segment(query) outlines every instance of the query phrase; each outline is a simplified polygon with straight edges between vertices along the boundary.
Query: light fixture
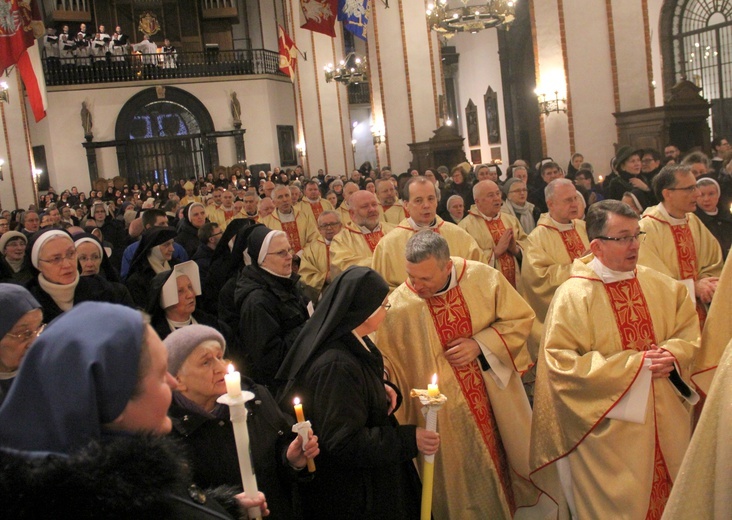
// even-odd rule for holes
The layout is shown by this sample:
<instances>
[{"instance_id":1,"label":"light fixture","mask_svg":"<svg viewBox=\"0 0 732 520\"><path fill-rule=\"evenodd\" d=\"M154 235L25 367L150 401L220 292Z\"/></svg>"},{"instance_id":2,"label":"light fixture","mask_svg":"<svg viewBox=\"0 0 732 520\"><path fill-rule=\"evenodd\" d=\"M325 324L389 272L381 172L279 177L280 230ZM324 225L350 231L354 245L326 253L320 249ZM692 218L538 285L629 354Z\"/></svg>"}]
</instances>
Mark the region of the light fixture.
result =
<instances>
[{"instance_id":1,"label":"light fixture","mask_svg":"<svg viewBox=\"0 0 732 520\"><path fill-rule=\"evenodd\" d=\"M2 181L4 180L3 175L3 171L2 171L4 164L4 160L0 158L0 181Z\"/></svg>"},{"instance_id":2,"label":"light fixture","mask_svg":"<svg viewBox=\"0 0 732 520\"><path fill-rule=\"evenodd\" d=\"M545 93L536 91L540 112L547 116L553 112L557 113L562 112L566 113L567 111L566 98L560 96L559 91L555 89L553 98Z\"/></svg>"},{"instance_id":3,"label":"light fixture","mask_svg":"<svg viewBox=\"0 0 732 520\"><path fill-rule=\"evenodd\" d=\"M336 68L331 63L324 67L326 82L336 81L347 85L368 82L368 70L366 58L359 57L354 52L350 52L340 63Z\"/></svg>"},{"instance_id":4,"label":"light fixture","mask_svg":"<svg viewBox=\"0 0 732 520\"><path fill-rule=\"evenodd\" d=\"M0 101L5 101L3 102L9 103L9 88L7 83L6 82L2 82L1 84L0 82Z\"/></svg>"},{"instance_id":5,"label":"light fixture","mask_svg":"<svg viewBox=\"0 0 732 520\"><path fill-rule=\"evenodd\" d=\"M36 181L37 183L40 179L41 174L42 176L43 171L42 169L34 168L33 171L34 178Z\"/></svg>"},{"instance_id":6,"label":"light fixture","mask_svg":"<svg viewBox=\"0 0 732 520\"><path fill-rule=\"evenodd\" d=\"M357 141L356 139L352 139L351 141L352 147L352 151L354 152L356 151L356 147Z\"/></svg>"},{"instance_id":7,"label":"light fixture","mask_svg":"<svg viewBox=\"0 0 732 520\"><path fill-rule=\"evenodd\" d=\"M304 143L298 143L296 146L297 152L299 157L305 157L306 155L306 148Z\"/></svg>"},{"instance_id":8,"label":"light fixture","mask_svg":"<svg viewBox=\"0 0 732 520\"><path fill-rule=\"evenodd\" d=\"M453 121L448 117L445 122L445 125L449 127L453 125Z\"/></svg>"},{"instance_id":9,"label":"light fixture","mask_svg":"<svg viewBox=\"0 0 732 520\"><path fill-rule=\"evenodd\" d=\"M385 143L386 139L385 134L381 133L376 133L374 134L373 135L373 140L374 146L378 146L377 147L381 144Z\"/></svg>"},{"instance_id":10,"label":"light fixture","mask_svg":"<svg viewBox=\"0 0 732 520\"><path fill-rule=\"evenodd\" d=\"M484 0L480 3L469 5L470 0L459 0L458 4L451 8L448 4L449 0L435 0L434 4L430 2L427 7L426 14L431 29L449 39L457 33L466 32L473 33L490 28L509 25L515 20L515 0Z\"/></svg>"}]
</instances>

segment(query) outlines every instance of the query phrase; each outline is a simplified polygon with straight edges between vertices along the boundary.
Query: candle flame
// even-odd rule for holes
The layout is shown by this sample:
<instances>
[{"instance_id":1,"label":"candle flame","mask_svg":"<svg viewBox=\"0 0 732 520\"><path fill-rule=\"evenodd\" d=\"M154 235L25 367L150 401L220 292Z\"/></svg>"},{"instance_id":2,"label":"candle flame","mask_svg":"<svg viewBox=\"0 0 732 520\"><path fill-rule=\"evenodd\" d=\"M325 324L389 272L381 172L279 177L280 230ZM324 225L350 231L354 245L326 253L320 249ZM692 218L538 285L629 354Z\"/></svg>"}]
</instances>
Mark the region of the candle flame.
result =
<instances>
[{"instance_id":1,"label":"candle flame","mask_svg":"<svg viewBox=\"0 0 732 520\"><path fill-rule=\"evenodd\" d=\"M229 364L227 369L229 374L233 373L235 370L235 366L234 368L233 364Z\"/></svg>"},{"instance_id":2,"label":"candle flame","mask_svg":"<svg viewBox=\"0 0 732 520\"><path fill-rule=\"evenodd\" d=\"M438 374L434 373L432 379L432 383L433 385L437 384L437 375Z\"/></svg>"},{"instance_id":3,"label":"candle flame","mask_svg":"<svg viewBox=\"0 0 732 520\"><path fill-rule=\"evenodd\" d=\"M294 405L298 405L300 404L300 400L299 397L295 397L293 401Z\"/></svg>"}]
</instances>

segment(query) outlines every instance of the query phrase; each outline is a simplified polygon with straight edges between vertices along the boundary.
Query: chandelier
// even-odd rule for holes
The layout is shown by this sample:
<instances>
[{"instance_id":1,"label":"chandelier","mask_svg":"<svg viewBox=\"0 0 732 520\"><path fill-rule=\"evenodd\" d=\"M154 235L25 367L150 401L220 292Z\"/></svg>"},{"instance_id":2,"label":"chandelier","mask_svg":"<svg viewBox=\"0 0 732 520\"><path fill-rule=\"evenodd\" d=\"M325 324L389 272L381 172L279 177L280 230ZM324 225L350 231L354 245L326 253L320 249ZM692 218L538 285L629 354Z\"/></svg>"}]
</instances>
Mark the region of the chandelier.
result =
<instances>
[{"instance_id":1,"label":"chandelier","mask_svg":"<svg viewBox=\"0 0 732 520\"><path fill-rule=\"evenodd\" d=\"M338 67L334 67L332 63L324 67L326 82L336 81L347 85L368 82L368 70L366 58L362 58L352 52L346 55L345 59L340 61Z\"/></svg>"},{"instance_id":2,"label":"chandelier","mask_svg":"<svg viewBox=\"0 0 732 520\"><path fill-rule=\"evenodd\" d=\"M448 0L435 0L435 3L428 3L426 14L431 29L449 39L457 33L465 32L474 33L485 29L512 24L514 17L516 0L485 0L475 5L468 5L469 0L459 0L462 5L457 7L448 7Z\"/></svg>"}]
</instances>

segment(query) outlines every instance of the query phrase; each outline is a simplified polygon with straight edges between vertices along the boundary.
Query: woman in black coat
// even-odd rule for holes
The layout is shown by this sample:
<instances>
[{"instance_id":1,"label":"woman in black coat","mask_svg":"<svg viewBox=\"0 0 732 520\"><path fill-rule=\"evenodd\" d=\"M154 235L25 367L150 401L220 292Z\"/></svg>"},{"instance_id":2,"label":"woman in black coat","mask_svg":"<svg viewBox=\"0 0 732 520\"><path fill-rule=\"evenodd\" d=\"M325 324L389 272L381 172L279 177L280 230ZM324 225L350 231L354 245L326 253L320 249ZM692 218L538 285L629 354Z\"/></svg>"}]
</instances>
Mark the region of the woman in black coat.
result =
<instances>
[{"instance_id":1,"label":"woman in black coat","mask_svg":"<svg viewBox=\"0 0 732 520\"><path fill-rule=\"evenodd\" d=\"M274 377L287 353L308 317L307 302L297 283L299 276L292 273L293 253L285 232L274 231L262 225L252 228L248 241L247 254L251 259L251 264L243 268L239 274L235 291L235 303L239 313L238 333L230 352L231 358L246 367L244 371L258 383L266 386L275 393Z\"/></svg>"},{"instance_id":2,"label":"woman in black coat","mask_svg":"<svg viewBox=\"0 0 732 520\"><path fill-rule=\"evenodd\" d=\"M263 497L250 501L230 490L218 490L218 495L225 497L229 508L225 509L213 497L190 485L187 475L187 465L174 445L160 437L170 432L171 424L167 414L174 382L167 372L167 350L139 312L125 307L103 303L83 303L51 323L28 352L0 413L0 497L4 517L13 518L103 518L220 519L239 518L243 511L238 507L262 506Z\"/></svg>"},{"instance_id":3,"label":"woman in black coat","mask_svg":"<svg viewBox=\"0 0 732 520\"><path fill-rule=\"evenodd\" d=\"M126 281L126 285L136 306L141 309L145 309L148 304L151 283L156 274L170 270L178 263L173 257L174 248L173 244L176 234L175 229L167 227L154 227L144 231L138 247L130 263L130 268Z\"/></svg>"},{"instance_id":4,"label":"woman in black coat","mask_svg":"<svg viewBox=\"0 0 732 520\"><path fill-rule=\"evenodd\" d=\"M420 451L429 454L436 452L439 444L439 435L411 425L398 425L392 414L400 397L391 389L386 391L381 353L367 335L376 330L388 311L388 285L375 271L364 267L350 267L329 286L310 321L306 324L278 374L278 378L287 381L280 399L280 405L290 407L294 395L301 398L314 429L318 432L321 454L318 459L317 477L302 489L304 510L308 518L354 518L404 519L419 518L420 506L419 483L412 460Z\"/></svg>"}]
</instances>

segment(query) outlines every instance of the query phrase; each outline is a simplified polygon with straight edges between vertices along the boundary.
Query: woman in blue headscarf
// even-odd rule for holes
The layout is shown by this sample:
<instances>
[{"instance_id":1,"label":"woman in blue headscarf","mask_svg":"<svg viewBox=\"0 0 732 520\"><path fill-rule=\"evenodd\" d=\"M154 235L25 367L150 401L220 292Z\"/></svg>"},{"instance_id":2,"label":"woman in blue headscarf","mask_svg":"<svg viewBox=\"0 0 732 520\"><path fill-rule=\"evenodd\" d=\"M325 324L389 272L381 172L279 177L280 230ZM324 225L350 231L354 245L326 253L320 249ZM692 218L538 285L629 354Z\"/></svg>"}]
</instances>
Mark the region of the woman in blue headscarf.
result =
<instances>
[{"instance_id":1,"label":"woman in blue headscarf","mask_svg":"<svg viewBox=\"0 0 732 520\"><path fill-rule=\"evenodd\" d=\"M263 496L252 502L241 496L221 495L229 500L227 510L196 488L189 487L185 461L180 458L177 448L162 437L172 429L167 413L175 381L167 371L167 350L141 313L125 307L103 303L83 303L53 322L28 352L0 413L0 497L4 513L10 518L229 518L240 515L239 506L263 505Z\"/></svg>"}]
</instances>

